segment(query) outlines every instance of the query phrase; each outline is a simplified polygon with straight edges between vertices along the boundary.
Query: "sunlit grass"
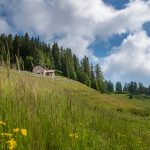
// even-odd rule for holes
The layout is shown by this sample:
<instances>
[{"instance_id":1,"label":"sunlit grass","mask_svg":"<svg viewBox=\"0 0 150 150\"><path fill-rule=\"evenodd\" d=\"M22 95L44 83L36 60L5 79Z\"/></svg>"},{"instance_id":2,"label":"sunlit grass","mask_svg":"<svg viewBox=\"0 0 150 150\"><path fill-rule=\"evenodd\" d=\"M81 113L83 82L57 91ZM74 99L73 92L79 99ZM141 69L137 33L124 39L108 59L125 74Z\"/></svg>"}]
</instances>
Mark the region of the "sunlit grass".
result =
<instances>
[{"instance_id":1,"label":"sunlit grass","mask_svg":"<svg viewBox=\"0 0 150 150\"><path fill-rule=\"evenodd\" d=\"M27 73L18 72L8 69L0 69L0 123L1 125L0 132L6 131L9 133L17 134L20 136L14 139L17 144L15 148L19 150L86 150L144 150L150 150L150 124L149 122L150 116L142 116L134 114L131 110L148 110L150 102L146 100L146 102L134 99L130 100L126 95L110 95L102 94L83 85L78 82L59 77L52 79L37 76ZM0 145L2 150L8 148L8 143L14 143L11 141L6 144L1 144L3 140L0 137Z\"/></svg>"}]
</instances>

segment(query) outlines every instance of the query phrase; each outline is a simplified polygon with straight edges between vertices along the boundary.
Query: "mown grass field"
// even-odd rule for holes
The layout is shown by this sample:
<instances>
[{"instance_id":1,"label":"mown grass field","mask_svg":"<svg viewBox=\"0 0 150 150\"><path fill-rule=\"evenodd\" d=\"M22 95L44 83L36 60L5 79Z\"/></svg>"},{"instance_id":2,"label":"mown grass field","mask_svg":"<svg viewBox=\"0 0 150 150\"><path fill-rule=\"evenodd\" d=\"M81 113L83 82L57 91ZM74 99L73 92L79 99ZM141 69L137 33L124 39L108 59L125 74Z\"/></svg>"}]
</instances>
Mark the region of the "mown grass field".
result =
<instances>
[{"instance_id":1,"label":"mown grass field","mask_svg":"<svg viewBox=\"0 0 150 150\"><path fill-rule=\"evenodd\" d=\"M8 137L3 137L1 134L5 132L14 134L11 136L17 142L15 148L17 150L150 150L150 100L138 100L134 99L130 100L127 95L115 95L102 94L85 86L78 82L59 77L52 79L35 76L31 74L27 74L20 72L0 68L0 121L6 122L6 125L0 125L0 150L8 150ZM27 135L23 136L18 133L12 133L14 128L22 128L27 130Z\"/></svg>"}]
</instances>

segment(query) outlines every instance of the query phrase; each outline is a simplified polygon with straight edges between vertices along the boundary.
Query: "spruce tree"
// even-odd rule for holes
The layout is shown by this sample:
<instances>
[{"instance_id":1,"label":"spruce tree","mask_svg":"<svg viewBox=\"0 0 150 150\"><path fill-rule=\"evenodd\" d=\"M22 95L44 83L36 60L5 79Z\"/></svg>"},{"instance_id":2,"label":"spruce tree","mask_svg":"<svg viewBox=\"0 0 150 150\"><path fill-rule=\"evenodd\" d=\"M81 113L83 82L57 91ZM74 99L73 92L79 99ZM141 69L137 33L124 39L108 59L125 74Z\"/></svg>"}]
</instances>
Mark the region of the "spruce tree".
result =
<instances>
[{"instance_id":1,"label":"spruce tree","mask_svg":"<svg viewBox=\"0 0 150 150\"><path fill-rule=\"evenodd\" d=\"M88 57L85 56L82 61L83 68L85 81L84 81L86 85L90 87L91 85L91 79L90 74L91 76L90 69L89 61Z\"/></svg>"},{"instance_id":2,"label":"spruce tree","mask_svg":"<svg viewBox=\"0 0 150 150\"><path fill-rule=\"evenodd\" d=\"M94 89L96 89L96 80L93 66L91 63L91 70L90 68L91 73L90 77L91 75L91 87Z\"/></svg>"},{"instance_id":3,"label":"spruce tree","mask_svg":"<svg viewBox=\"0 0 150 150\"><path fill-rule=\"evenodd\" d=\"M105 90L105 86L103 74L99 65L98 63L95 67L96 83L96 89L100 91L100 92L104 92Z\"/></svg>"},{"instance_id":4,"label":"spruce tree","mask_svg":"<svg viewBox=\"0 0 150 150\"><path fill-rule=\"evenodd\" d=\"M116 85L116 91L118 94L122 93L122 86L121 82L117 82Z\"/></svg>"},{"instance_id":5,"label":"spruce tree","mask_svg":"<svg viewBox=\"0 0 150 150\"><path fill-rule=\"evenodd\" d=\"M29 48L30 43L30 39L28 33L25 33L23 40L23 44L20 50L21 50L21 55L24 60L27 56L30 56L30 46Z\"/></svg>"},{"instance_id":6,"label":"spruce tree","mask_svg":"<svg viewBox=\"0 0 150 150\"><path fill-rule=\"evenodd\" d=\"M61 59L62 57L61 63L62 61L62 68L64 75L65 76L72 79L76 79L76 74L74 65L74 61L71 50L67 48L68 49L64 50L63 50L62 55Z\"/></svg>"},{"instance_id":7,"label":"spruce tree","mask_svg":"<svg viewBox=\"0 0 150 150\"><path fill-rule=\"evenodd\" d=\"M128 83L125 83L123 89L124 94L125 93L128 92L128 86L129 88Z\"/></svg>"},{"instance_id":8,"label":"spruce tree","mask_svg":"<svg viewBox=\"0 0 150 150\"><path fill-rule=\"evenodd\" d=\"M105 81L106 89L107 92L112 93L114 92L114 86L112 82L110 81Z\"/></svg>"},{"instance_id":9,"label":"spruce tree","mask_svg":"<svg viewBox=\"0 0 150 150\"><path fill-rule=\"evenodd\" d=\"M52 47L52 55L54 62L55 69L60 70L61 70L61 57L59 48L57 43L54 42L53 46Z\"/></svg>"},{"instance_id":10,"label":"spruce tree","mask_svg":"<svg viewBox=\"0 0 150 150\"><path fill-rule=\"evenodd\" d=\"M80 69L80 65L79 60L76 55L73 55L74 67L76 75L76 78L79 82L79 78L80 74L79 76Z\"/></svg>"}]
</instances>

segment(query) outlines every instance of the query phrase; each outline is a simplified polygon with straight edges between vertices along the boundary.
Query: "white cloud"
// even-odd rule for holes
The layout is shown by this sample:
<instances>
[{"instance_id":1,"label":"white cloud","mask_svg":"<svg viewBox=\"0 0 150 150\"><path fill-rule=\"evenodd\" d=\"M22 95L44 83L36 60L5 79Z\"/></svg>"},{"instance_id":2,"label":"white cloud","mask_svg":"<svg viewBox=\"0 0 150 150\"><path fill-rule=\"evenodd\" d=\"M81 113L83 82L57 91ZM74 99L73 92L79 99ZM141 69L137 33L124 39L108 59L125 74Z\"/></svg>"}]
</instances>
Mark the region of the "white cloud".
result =
<instances>
[{"instance_id":1,"label":"white cloud","mask_svg":"<svg viewBox=\"0 0 150 150\"><path fill-rule=\"evenodd\" d=\"M7 33L11 32L10 28L8 24L4 19L0 17L0 33Z\"/></svg>"},{"instance_id":2,"label":"white cloud","mask_svg":"<svg viewBox=\"0 0 150 150\"><path fill-rule=\"evenodd\" d=\"M119 34L128 32L132 33L142 29L142 27L143 23L149 21L150 19L150 4L141 0L133 0L135 1L131 1L126 7L126 8L119 11L116 11L111 18L100 23L97 28L96 31L99 31L99 36L104 37L102 38L110 36L114 34Z\"/></svg>"},{"instance_id":3,"label":"white cloud","mask_svg":"<svg viewBox=\"0 0 150 150\"><path fill-rule=\"evenodd\" d=\"M120 47L116 48L116 51L114 52L109 56L103 59L103 69L105 73L106 76L110 78L114 81L118 81L119 80L124 81L128 81L132 80L137 81L142 81L145 83L147 82L145 81L150 81L150 39L144 31L138 31L137 33L131 34L125 39Z\"/></svg>"}]
</instances>

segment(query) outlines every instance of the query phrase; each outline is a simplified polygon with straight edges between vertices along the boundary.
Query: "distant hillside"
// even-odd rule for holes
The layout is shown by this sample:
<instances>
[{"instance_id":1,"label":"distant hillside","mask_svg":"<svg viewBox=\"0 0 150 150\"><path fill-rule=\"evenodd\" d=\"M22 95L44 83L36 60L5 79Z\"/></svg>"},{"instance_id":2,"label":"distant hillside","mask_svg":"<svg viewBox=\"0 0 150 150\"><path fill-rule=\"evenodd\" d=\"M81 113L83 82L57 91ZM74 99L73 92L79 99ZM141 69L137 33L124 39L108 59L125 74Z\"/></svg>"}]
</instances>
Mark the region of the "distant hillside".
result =
<instances>
[{"instance_id":1,"label":"distant hillside","mask_svg":"<svg viewBox=\"0 0 150 150\"><path fill-rule=\"evenodd\" d=\"M14 70L4 69L0 68L0 121L6 122L5 126L0 125L0 149L7 149L8 144L6 138L2 138L2 132L13 133L13 137L16 142L17 149L24 150L32 149L33 150L59 150L101 150L150 150L150 132L149 128L150 124L149 122L150 116L150 102L134 99L130 100L127 95L102 94L76 81L62 77L58 77L54 79L47 78L27 73L19 72ZM17 127L27 129L27 135L24 137L14 134L13 129Z\"/></svg>"}]
</instances>

